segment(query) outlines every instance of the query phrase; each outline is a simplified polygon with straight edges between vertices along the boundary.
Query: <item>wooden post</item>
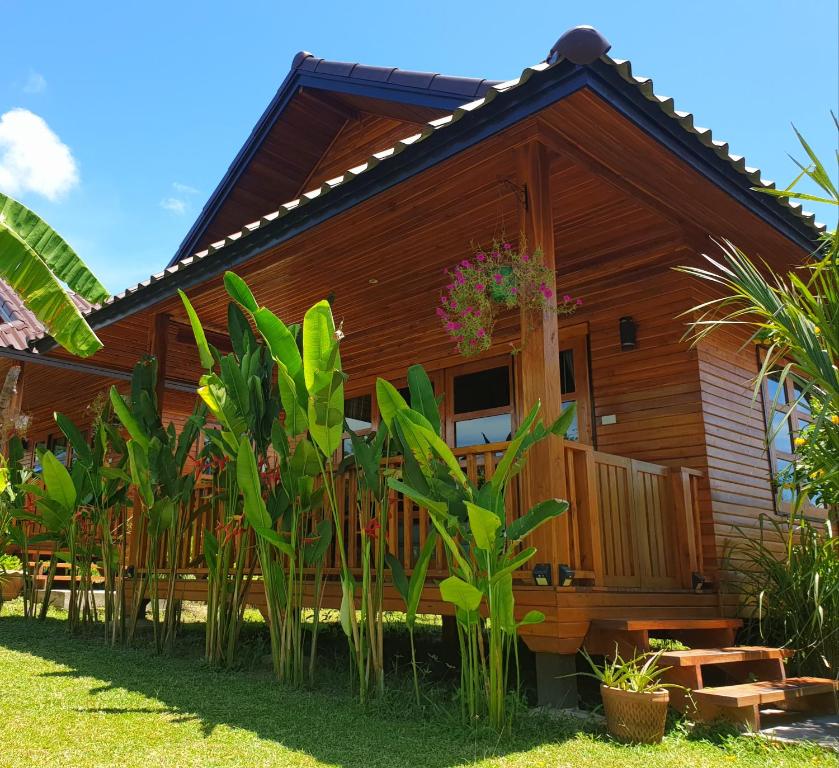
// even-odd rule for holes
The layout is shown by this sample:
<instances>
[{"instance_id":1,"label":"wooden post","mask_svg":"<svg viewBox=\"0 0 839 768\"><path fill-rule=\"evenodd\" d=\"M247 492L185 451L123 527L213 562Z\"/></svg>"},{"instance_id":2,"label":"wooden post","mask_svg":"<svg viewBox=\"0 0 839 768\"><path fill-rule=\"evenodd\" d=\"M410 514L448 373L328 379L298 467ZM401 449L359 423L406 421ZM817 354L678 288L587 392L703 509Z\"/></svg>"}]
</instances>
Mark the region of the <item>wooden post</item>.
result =
<instances>
[{"instance_id":1,"label":"wooden post","mask_svg":"<svg viewBox=\"0 0 839 768\"><path fill-rule=\"evenodd\" d=\"M151 323L149 343L149 354L156 357L158 365L158 376L156 386L156 396L159 412L163 420L164 406L165 386L167 362L167 346L170 317L167 313L161 313L154 316Z\"/></svg>"},{"instance_id":2,"label":"wooden post","mask_svg":"<svg viewBox=\"0 0 839 768\"><path fill-rule=\"evenodd\" d=\"M540 312L521 312L522 347L517 364L519 401L517 408L520 420L538 400L542 406L540 416L548 425L559 416L562 408L557 317L554 311L547 310ZM555 292L555 272L556 266L550 171L550 159L547 148L535 139L517 149L518 181L525 191L520 208L520 228L531 252L541 248L544 263L551 271L550 288ZM548 439L532 448L521 481L521 507L523 512L542 500L561 496L566 486L562 440ZM554 564L571 562L567 520L561 517L536 532L531 543L539 549L536 560Z\"/></svg>"}]
</instances>

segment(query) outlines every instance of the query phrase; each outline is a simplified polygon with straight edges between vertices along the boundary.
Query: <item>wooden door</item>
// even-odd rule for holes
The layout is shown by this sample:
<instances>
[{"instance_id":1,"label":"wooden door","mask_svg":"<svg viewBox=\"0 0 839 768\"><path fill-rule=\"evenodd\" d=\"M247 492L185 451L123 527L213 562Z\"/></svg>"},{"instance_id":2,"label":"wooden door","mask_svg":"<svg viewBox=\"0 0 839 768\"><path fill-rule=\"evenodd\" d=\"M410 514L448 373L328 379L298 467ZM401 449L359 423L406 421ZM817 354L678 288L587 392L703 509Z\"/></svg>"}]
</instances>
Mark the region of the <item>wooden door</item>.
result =
<instances>
[{"instance_id":1,"label":"wooden door","mask_svg":"<svg viewBox=\"0 0 839 768\"><path fill-rule=\"evenodd\" d=\"M588 346L588 327L586 323L569 326L559 327L560 376L563 407L573 402L577 405L576 420L568 434L568 439L578 441L589 445L593 444L591 395Z\"/></svg>"}]
</instances>

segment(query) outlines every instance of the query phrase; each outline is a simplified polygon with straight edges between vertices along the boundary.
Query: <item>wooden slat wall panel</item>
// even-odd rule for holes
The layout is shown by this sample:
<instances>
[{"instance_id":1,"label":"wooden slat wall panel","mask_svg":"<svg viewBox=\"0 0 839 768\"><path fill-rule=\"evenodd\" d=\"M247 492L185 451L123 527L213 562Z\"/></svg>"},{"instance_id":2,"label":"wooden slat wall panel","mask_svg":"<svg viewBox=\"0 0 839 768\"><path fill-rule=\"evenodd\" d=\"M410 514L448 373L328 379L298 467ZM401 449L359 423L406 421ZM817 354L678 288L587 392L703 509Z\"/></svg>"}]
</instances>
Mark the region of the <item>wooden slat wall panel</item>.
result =
<instances>
[{"instance_id":1,"label":"wooden slat wall panel","mask_svg":"<svg viewBox=\"0 0 839 768\"><path fill-rule=\"evenodd\" d=\"M349 119L323 155L300 191L304 192L317 187L327 180L342 175L348 170L367 160L374 153L395 145L400 140L419 132L423 125L402 120L365 113L359 113Z\"/></svg>"}]
</instances>

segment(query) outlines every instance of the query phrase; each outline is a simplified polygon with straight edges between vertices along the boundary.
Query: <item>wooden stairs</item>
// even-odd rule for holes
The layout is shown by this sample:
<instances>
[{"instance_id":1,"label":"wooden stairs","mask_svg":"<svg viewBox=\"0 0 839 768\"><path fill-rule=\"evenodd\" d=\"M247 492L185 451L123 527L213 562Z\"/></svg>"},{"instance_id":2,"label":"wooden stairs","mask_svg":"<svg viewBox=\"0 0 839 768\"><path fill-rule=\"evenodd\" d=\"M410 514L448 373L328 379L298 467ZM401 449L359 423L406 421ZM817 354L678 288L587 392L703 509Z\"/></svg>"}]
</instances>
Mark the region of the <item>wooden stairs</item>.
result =
<instances>
[{"instance_id":1,"label":"wooden stairs","mask_svg":"<svg viewBox=\"0 0 839 768\"><path fill-rule=\"evenodd\" d=\"M659 665L668 668L663 681L680 687L670 689L671 705L702 723L723 720L753 731L761 729L761 716L768 708L789 712L808 712L839 713L839 682L825 678L803 677L787 678L785 660L794 653L785 649L733 645L736 632L742 625L742 620L727 618L642 618L638 619L597 619L592 621L584 645L589 653L613 657L616 652L625 658L650 651L650 637L662 637L678 640L692 649L664 652L660 658Z\"/></svg>"},{"instance_id":2,"label":"wooden stairs","mask_svg":"<svg viewBox=\"0 0 839 768\"><path fill-rule=\"evenodd\" d=\"M745 646L672 651L661 654L660 665L671 668L664 674L666 682L684 687L670 689L671 704L680 711L688 713L701 723L723 720L753 731L760 731L762 710L768 707L784 711L836 713L838 682L830 679L808 677L786 678L784 659L792 653L783 649ZM712 678L727 684L706 686Z\"/></svg>"}]
</instances>

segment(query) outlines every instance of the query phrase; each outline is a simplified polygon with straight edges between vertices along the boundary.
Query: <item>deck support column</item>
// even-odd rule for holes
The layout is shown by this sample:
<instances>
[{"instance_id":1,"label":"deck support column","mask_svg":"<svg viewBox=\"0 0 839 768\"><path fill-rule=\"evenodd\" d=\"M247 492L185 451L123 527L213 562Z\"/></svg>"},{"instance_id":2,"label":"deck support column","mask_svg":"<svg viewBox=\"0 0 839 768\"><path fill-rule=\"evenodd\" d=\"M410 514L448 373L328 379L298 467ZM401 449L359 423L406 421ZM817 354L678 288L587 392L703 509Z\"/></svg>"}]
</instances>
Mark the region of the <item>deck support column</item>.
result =
<instances>
[{"instance_id":1,"label":"deck support column","mask_svg":"<svg viewBox=\"0 0 839 768\"><path fill-rule=\"evenodd\" d=\"M535 653L536 669L537 695L538 705L557 708L576 708L578 704L578 695L576 671L576 654Z\"/></svg>"},{"instance_id":2,"label":"deck support column","mask_svg":"<svg viewBox=\"0 0 839 768\"><path fill-rule=\"evenodd\" d=\"M562 407L557 316L554 311L547 309L540 312L521 312L522 347L517 359L518 419L522 419L537 401L542 402L540 416L548 425L560 415ZM555 292L555 275L556 265L550 170L551 160L547 147L536 139L517 149L518 182L524 193L521 197L519 222L521 234L525 237L530 251L541 249L544 263L551 271L550 288ZM564 498L566 485L563 447L559 439L548 439L532 448L521 480L521 511L524 512L540 501L551 498ZM567 520L564 516L544 526L532 536L532 542L539 550L533 562L551 562L555 573L558 563L571 563Z\"/></svg>"}]
</instances>

